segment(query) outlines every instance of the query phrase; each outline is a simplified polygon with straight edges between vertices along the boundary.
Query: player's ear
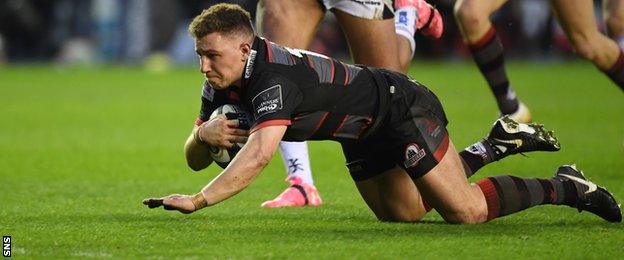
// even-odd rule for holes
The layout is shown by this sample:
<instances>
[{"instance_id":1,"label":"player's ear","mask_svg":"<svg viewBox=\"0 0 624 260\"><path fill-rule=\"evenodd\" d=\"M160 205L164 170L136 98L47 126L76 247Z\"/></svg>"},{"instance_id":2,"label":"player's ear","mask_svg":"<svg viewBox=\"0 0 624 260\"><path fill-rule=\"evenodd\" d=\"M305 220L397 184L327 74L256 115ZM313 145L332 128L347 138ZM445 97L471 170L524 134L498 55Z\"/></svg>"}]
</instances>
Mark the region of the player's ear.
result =
<instances>
[{"instance_id":1,"label":"player's ear","mask_svg":"<svg viewBox=\"0 0 624 260\"><path fill-rule=\"evenodd\" d=\"M251 51L251 47L249 43L245 42L244 42L240 44L241 58L242 61L246 61L249 56L249 55Z\"/></svg>"}]
</instances>

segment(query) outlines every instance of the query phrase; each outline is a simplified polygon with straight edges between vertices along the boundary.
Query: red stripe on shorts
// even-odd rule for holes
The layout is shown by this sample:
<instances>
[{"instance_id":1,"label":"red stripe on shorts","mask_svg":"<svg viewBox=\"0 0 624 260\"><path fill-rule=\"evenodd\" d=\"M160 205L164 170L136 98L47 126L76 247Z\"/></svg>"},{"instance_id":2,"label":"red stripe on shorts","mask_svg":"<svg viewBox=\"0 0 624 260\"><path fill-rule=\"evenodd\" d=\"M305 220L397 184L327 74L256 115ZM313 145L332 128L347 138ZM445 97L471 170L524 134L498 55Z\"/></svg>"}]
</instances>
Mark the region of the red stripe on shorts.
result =
<instances>
[{"instance_id":1,"label":"red stripe on shorts","mask_svg":"<svg viewBox=\"0 0 624 260\"><path fill-rule=\"evenodd\" d=\"M251 134L256 131L262 128L270 126L276 126L283 125L287 126L292 124L291 120L285 119L274 119L272 120L268 120L261 123L252 128L249 133Z\"/></svg>"},{"instance_id":2,"label":"red stripe on shorts","mask_svg":"<svg viewBox=\"0 0 624 260\"><path fill-rule=\"evenodd\" d=\"M436 150L433 155L435 159L439 162L440 162L446 153L448 149L449 143L449 139L448 134L445 133L444 139L442 141Z\"/></svg>"}]
</instances>

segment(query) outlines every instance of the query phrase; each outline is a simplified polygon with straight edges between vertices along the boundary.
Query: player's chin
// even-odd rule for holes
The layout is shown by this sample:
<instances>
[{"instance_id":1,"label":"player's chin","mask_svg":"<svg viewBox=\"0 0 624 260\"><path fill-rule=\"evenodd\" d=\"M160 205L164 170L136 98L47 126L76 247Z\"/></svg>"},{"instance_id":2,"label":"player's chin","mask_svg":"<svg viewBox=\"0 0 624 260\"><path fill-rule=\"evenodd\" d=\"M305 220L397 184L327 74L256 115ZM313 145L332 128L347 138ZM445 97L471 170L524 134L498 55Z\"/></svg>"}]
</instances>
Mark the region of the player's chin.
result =
<instances>
[{"instance_id":1,"label":"player's chin","mask_svg":"<svg viewBox=\"0 0 624 260\"><path fill-rule=\"evenodd\" d=\"M213 89L220 90L227 88L229 86L226 84L224 84L224 81L220 79L217 79L213 78L208 80Z\"/></svg>"}]
</instances>

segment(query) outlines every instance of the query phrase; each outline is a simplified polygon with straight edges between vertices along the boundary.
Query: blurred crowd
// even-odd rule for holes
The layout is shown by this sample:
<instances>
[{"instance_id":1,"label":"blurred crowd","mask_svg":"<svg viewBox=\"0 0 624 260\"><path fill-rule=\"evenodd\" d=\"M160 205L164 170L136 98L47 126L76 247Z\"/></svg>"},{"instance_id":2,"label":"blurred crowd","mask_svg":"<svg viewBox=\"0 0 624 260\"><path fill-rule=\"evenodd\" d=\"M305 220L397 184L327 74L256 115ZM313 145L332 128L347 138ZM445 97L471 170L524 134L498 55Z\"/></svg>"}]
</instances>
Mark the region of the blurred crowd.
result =
<instances>
[{"instance_id":1,"label":"blurred crowd","mask_svg":"<svg viewBox=\"0 0 624 260\"><path fill-rule=\"evenodd\" d=\"M219 1L197 0L4 0L0 2L0 64L4 63L53 61L64 64L114 63L147 64L157 69L175 64L189 64L196 61L192 39L188 36L187 27L191 19L209 6L218 2L227 2L239 4L254 14L258 0ZM540 59L567 57L571 49L561 29L553 18L548 1L540 0L512 0L492 18L509 57L526 57ZM442 58L449 59L462 58L468 55L454 20L452 11L455 0L429 0L441 11L445 24L445 33L441 39L432 40L416 35L417 49L416 58ZM332 15L328 14L318 30L318 35L311 50L338 57L348 57L348 48ZM595 1L597 16L601 27L600 1Z\"/></svg>"}]
</instances>

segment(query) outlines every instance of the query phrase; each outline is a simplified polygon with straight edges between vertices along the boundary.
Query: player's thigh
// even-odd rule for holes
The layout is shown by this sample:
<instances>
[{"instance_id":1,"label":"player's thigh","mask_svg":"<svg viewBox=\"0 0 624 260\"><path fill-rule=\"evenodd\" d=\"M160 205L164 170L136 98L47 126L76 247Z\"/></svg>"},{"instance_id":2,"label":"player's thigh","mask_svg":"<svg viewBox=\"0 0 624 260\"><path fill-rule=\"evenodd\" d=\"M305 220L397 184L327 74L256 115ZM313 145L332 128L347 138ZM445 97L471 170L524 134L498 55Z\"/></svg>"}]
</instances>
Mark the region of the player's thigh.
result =
<instances>
[{"instance_id":1,"label":"player's thigh","mask_svg":"<svg viewBox=\"0 0 624 260\"><path fill-rule=\"evenodd\" d=\"M418 190L412 180L401 167L395 167L380 174L369 179L355 182L362 197L371 209L380 220L388 221L407 222L412 222L420 220L426 213Z\"/></svg>"},{"instance_id":2,"label":"player's thigh","mask_svg":"<svg viewBox=\"0 0 624 260\"><path fill-rule=\"evenodd\" d=\"M603 3L603 14L607 30L610 36L619 36L624 33L624 0L604 0Z\"/></svg>"},{"instance_id":3,"label":"player's thigh","mask_svg":"<svg viewBox=\"0 0 624 260\"><path fill-rule=\"evenodd\" d=\"M415 185L409 176L401 168L397 167L395 161L387 150L388 147L379 142L366 142L360 143L343 143L342 146L349 171L363 199L379 220L392 221L417 221L426 213L418 192Z\"/></svg>"},{"instance_id":4,"label":"player's thigh","mask_svg":"<svg viewBox=\"0 0 624 260\"><path fill-rule=\"evenodd\" d=\"M440 213L445 220L452 223L478 223L486 221L487 217L487 207L484 196L480 189L475 185L470 185L465 175L461 161L450 139L448 147L445 155L436 166L423 176L415 180L418 189L427 202Z\"/></svg>"},{"instance_id":5,"label":"player's thigh","mask_svg":"<svg viewBox=\"0 0 624 260\"><path fill-rule=\"evenodd\" d=\"M394 25L394 19L389 19L381 20L360 18L347 13L341 10L333 9L335 15L343 30L349 45L352 57L355 63L382 68L392 69L397 71L401 70L397 48L397 38Z\"/></svg>"},{"instance_id":6,"label":"player's thigh","mask_svg":"<svg viewBox=\"0 0 624 260\"><path fill-rule=\"evenodd\" d=\"M258 15L257 22L260 35L278 44L294 48L307 49L311 43L316 33L317 27L324 16L324 10L317 0L300 0L296 1L290 0L261 0L258 5Z\"/></svg>"}]
</instances>

